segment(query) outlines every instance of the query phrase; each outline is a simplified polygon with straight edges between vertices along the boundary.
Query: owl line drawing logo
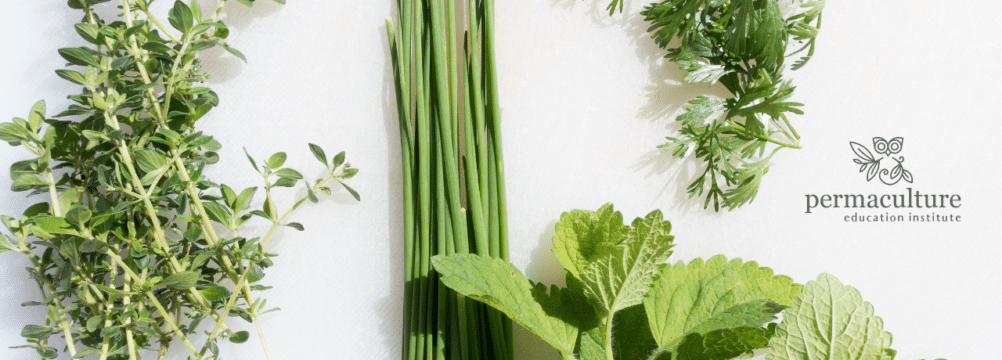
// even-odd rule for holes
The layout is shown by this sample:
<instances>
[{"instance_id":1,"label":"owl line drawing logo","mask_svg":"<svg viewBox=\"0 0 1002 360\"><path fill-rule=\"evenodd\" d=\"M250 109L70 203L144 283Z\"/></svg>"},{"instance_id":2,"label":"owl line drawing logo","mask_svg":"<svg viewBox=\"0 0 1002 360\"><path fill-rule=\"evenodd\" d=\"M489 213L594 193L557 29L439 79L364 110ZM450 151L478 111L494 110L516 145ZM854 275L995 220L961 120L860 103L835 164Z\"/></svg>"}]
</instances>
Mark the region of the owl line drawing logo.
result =
<instances>
[{"instance_id":1,"label":"owl line drawing logo","mask_svg":"<svg viewBox=\"0 0 1002 360\"><path fill-rule=\"evenodd\" d=\"M886 185L894 185L903 179L910 184L914 181L911 172L903 168L904 156L895 157L891 155L897 155L902 149L903 145L903 137L895 137L888 141L880 137L873 137L873 147L875 154L887 156L886 157L876 158L870 150L861 144L854 142L850 142L850 146L858 158L852 160L857 164L861 165L860 172L866 172L867 182L877 178ZM890 170L886 168L881 169L880 162L887 158L894 160L897 164L893 166Z\"/></svg>"}]
</instances>

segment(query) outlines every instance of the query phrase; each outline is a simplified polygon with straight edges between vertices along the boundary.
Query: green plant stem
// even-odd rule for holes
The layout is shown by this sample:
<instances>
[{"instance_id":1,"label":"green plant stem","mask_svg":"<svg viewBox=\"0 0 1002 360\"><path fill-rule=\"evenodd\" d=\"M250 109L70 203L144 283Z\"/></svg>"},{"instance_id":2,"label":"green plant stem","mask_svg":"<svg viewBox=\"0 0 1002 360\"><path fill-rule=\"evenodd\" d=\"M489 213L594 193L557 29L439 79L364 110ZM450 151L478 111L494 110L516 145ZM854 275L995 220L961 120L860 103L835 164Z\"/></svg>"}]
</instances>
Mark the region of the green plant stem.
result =
<instances>
[{"instance_id":1,"label":"green plant stem","mask_svg":"<svg viewBox=\"0 0 1002 360\"><path fill-rule=\"evenodd\" d=\"M152 292L146 291L144 293L153 305L157 308L164 320L172 330L182 341L192 354L196 355L196 359L203 359L198 354L198 350L192 345L178 325L167 310L160 302ZM124 274L136 283L143 283L142 278L133 271L128 266L118 254L110 249L104 253L107 255L124 270Z\"/></svg>"},{"instance_id":2,"label":"green plant stem","mask_svg":"<svg viewBox=\"0 0 1002 360\"><path fill-rule=\"evenodd\" d=\"M70 330L72 329L67 315L64 314L58 318L59 326L62 330L66 341L67 348L71 355L71 357L75 355L77 351L75 345L75 341ZM50 295L56 292L55 286L44 277L44 270L41 263L37 257L27 249L23 249L22 252L29 257L35 267L38 277L44 283L45 287L49 289ZM61 302L58 297L53 297L55 307L58 313L63 313L63 308ZM43 296L45 296L43 291Z\"/></svg>"},{"instance_id":3,"label":"green plant stem","mask_svg":"<svg viewBox=\"0 0 1002 360\"><path fill-rule=\"evenodd\" d=\"M227 1L228 0L220 0L215 10L211 19L212 21L216 21L221 13L222 10Z\"/></svg>"},{"instance_id":4,"label":"green plant stem","mask_svg":"<svg viewBox=\"0 0 1002 360\"><path fill-rule=\"evenodd\" d=\"M220 241L214 229L191 179L176 147L171 146L171 153L174 165L185 184L190 198L197 209L203 228L208 236L206 240L216 249L217 256L222 262L224 272L235 283L239 282L233 265L229 258L218 245ZM185 53L190 42L190 36L185 36L172 67L170 79L165 87L167 92L164 98L168 100L164 108L160 108L158 99L152 89L147 90L149 95L160 125L166 128L165 120L169 109L169 100L173 95L176 76L181 58ZM257 333L262 347L267 359L271 359L269 351L263 330L260 326L260 320L256 311L252 311L251 316L258 329ZM235 289L241 292L248 304L254 304L254 298L247 286ZM129 5L127 0L123 0L123 7L125 11L127 24L131 22ZM130 37L134 52L134 56L141 58L134 35ZM139 66L145 84L152 84L151 78L143 71L144 66ZM217 18L222 8L225 4L225 0L219 3L213 17L213 21ZM152 15L147 12L147 16L158 24L160 23ZM218 323L225 317L212 316ZM190 65L190 60L184 67L185 73Z\"/></svg>"},{"instance_id":5,"label":"green plant stem","mask_svg":"<svg viewBox=\"0 0 1002 360\"><path fill-rule=\"evenodd\" d=\"M174 43L179 44L181 43L181 40L172 35L170 31L154 16L149 12L148 7L145 6L140 9L155 26L160 29L162 33L169 37Z\"/></svg>"},{"instance_id":6,"label":"green plant stem","mask_svg":"<svg viewBox=\"0 0 1002 360\"><path fill-rule=\"evenodd\" d=\"M607 317L604 322L605 326L605 330L603 334L605 351L607 360L614 360L614 356L613 352L612 341L613 322L614 314L610 313Z\"/></svg>"}]
</instances>

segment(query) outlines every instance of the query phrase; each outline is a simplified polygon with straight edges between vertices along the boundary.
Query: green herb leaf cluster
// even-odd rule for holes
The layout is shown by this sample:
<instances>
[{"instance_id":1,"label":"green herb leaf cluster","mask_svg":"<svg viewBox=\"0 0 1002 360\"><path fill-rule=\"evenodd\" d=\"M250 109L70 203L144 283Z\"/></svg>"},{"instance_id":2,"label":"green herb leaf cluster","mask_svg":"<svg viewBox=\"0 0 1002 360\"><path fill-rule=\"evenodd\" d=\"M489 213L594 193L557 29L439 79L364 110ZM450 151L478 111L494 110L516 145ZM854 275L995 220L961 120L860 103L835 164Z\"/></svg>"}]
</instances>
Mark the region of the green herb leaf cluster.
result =
<instances>
[{"instance_id":1,"label":"green herb leaf cluster","mask_svg":"<svg viewBox=\"0 0 1002 360\"><path fill-rule=\"evenodd\" d=\"M704 208L712 202L717 212L722 206L731 210L754 201L763 176L768 172L769 159L781 148L800 148L800 138L788 119L789 114L803 114L801 103L790 101L795 88L789 80L784 79L785 62L788 58L800 56L792 65L793 70L803 67L813 54L825 0L796 0L800 10L788 17L783 16L778 0L665 0L648 6L641 13L651 25L649 29L656 43L667 51L666 57L686 71L685 81L691 83L722 84L734 97L723 99L703 95L689 101L689 108L675 119L681 123L680 136L667 138L668 142L661 146L675 157L695 156L707 164L702 173L687 189L690 197L705 196Z\"/></svg>"},{"instance_id":2,"label":"green herb leaf cluster","mask_svg":"<svg viewBox=\"0 0 1002 360\"><path fill-rule=\"evenodd\" d=\"M444 284L461 294L498 309L557 349L564 359L599 360L726 360L747 354L752 350L769 348L768 360L871 360L894 359L890 336L868 302L864 302L857 291L825 273L803 286L756 263L717 256L669 265L665 263L674 244L670 225L657 210L624 226L622 215L607 204L595 212L576 210L562 214L553 239L553 252L567 271L567 287L547 286L530 281L511 264L499 259L469 254L439 255L431 259ZM774 322L783 311L783 322Z\"/></svg>"},{"instance_id":3,"label":"green herb leaf cluster","mask_svg":"<svg viewBox=\"0 0 1002 360\"><path fill-rule=\"evenodd\" d=\"M204 12L197 1L175 1L165 24L149 12L150 0L123 0L119 6L122 18L111 22L100 18L93 7L109 0L69 0L68 7L82 11L82 21L73 26L86 45L58 50L69 66L55 73L79 89L68 109L50 118L43 101L34 105L26 118L0 124L0 140L27 150L33 158L11 164L12 191L48 195L48 201L32 205L19 216L1 216L8 233L0 232L0 252L19 252L30 260L29 274L37 283L43 300L23 304L47 309L43 323L25 326L22 334L43 360L60 355L48 340L57 334L65 339L66 351L73 359L94 355L101 359L139 359L146 349L164 358L172 341L185 346L193 359L219 358L218 340L245 343L251 334L231 328L226 319L235 316L254 323L264 345L259 316L274 310L258 293L271 287L260 284L275 255L264 250L278 228L284 226L302 230L303 226L286 218L306 200L317 202L316 192L330 194L330 183L343 185L357 200L358 194L342 182L358 173L339 153L330 163L319 146L309 145L327 171L320 179L308 182L300 172L284 166L286 153L277 153L260 163L247 156L262 178L264 201L259 209L253 204L259 188L235 189L204 177L206 167L218 161L219 141L197 130L196 123L220 102L216 94L202 84L210 76L202 70L197 53L218 45L242 58L239 52L224 43L230 32L219 16L227 1L223 0L213 12ZM308 193L283 212L277 208L273 190L304 184ZM256 215L271 224L264 236L250 237L241 233L242 225Z\"/></svg>"}]
</instances>

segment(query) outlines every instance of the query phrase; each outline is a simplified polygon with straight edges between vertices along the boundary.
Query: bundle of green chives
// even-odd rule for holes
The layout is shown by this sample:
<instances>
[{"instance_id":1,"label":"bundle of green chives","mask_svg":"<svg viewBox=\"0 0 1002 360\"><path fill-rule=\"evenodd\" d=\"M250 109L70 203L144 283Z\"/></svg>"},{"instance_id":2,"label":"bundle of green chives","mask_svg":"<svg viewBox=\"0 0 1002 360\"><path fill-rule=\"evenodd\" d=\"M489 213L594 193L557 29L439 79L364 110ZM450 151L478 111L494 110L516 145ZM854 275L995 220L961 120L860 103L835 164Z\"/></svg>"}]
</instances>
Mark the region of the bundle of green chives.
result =
<instances>
[{"instance_id":1,"label":"bundle of green chives","mask_svg":"<svg viewBox=\"0 0 1002 360\"><path fill-rule=\"evenodd\" d=\"M403 170L405 263L405 283L403 359L512 359L512 324L503 314L457 294L440 283L429 259L438 254L471 253L508 260L506 205L500 131L500 113L493 41L493 0L467 0L467 16L457 17L455 2L450 0L397 0L399 30L387 19L388 35L393 61L399 115ZM458 43L456 25L467 21L464 43ZM462 47L464 58L461 64L457 55Z\"/></svg>"}]
</instances>

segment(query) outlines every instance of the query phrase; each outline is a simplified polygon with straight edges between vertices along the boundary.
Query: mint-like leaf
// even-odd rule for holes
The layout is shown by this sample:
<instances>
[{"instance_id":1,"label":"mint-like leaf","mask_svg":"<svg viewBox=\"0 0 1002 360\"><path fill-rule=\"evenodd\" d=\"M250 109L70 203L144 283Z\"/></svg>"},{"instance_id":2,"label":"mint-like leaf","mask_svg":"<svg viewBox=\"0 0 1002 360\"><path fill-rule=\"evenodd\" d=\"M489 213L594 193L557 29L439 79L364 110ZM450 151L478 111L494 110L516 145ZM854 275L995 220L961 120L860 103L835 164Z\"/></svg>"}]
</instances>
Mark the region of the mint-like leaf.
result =
<instances>
[{"instance_id":1,"label":"mint-like leaf","mask_svg":"<svg viewBox=\"0 0 1002 360\"><path fill-rule=\"evenodd\" d=\"M580 278L582 272L587 265L596 259L612 251L624 238L628 229L624 224L622 214L614 210L613 204L605 204L598 211L576 210L563 213L559 221L556 225L556 235L552 238L553 247L552 251L562 265L574 276Z\"/></svg>"},{"instance_id":2,"label":"mint-like leaf","mask_svg":"<svg viewBox=\"0 0 1002 360\"><path fill-rule=\"evenodd\" d=\"M727 328L740 327L756 327L772 320L771 315L792 303L794 297L801 292L802 287L785 276L775 276L770 268L760 267L754 262L744 262L740 259L727 260L724 256L718 255L705 262L698 258L687 265L680 261L670 268L665 268L645 302L652 333L660 346L665 347L677 345L685 335L696 332L701 333Z\"/></svg>"},{"instance_id":3,"label":"mint-like leaf","mask_svg":"<svg viewBox=\"0 0 1002 360\"><path fill-rule=\"evenodd\" d=\"M883 322L881 318L874 315L874 308L870 303L863 301L859 292L854 288L843 284L831 274L822 273L817 279L806 284L803 294L795 298L790 308L785 311L783 320L777 328L776 335L769 343L770 353L766 356L766 360L798 360L802 359L819 360L892 360L896 352L889 348L892 340L891 333L882 330Z\"/></svg>"},{"instance_id":4,"label":"mint-like leaf","mask_svg":"<svg viewBox=\"0 0 1002 360\"><path fill-rule=\"evenodd\" d=\"M601 313L610 314L642 302L671 252L673 236L669 235L671 228L670 222L663 220L662 212L655 210L642 219L635 219L623 243L619 245L611 252L592 262L582 271L581 278L585 290L585 294L596 301L595 305Z\"/></svg>"},{"instance_id":5,"label":"mint-like leaf","mask_svg":"<svg viewBox=\"0 0 1002 360\"><path fill-rule=\"evenodd\" d=\"M551 288L551 295L544 300L549 311L545 311L536 298L541 296L542 284L534 286L520 271L511 264L503 260L470 254L457 254L446 256L439 255L431 258L436 271L442 275L441 280L444 284L461 294L484 303L504 313L514 321L537 335L564 354L573 353L578 332L578 328L560 318L568 313L559 306L559 289L555 286Z\"/></svg>"}]
</instances>

